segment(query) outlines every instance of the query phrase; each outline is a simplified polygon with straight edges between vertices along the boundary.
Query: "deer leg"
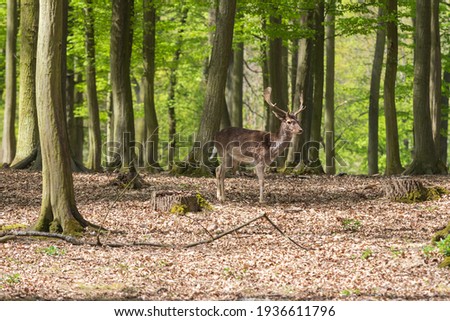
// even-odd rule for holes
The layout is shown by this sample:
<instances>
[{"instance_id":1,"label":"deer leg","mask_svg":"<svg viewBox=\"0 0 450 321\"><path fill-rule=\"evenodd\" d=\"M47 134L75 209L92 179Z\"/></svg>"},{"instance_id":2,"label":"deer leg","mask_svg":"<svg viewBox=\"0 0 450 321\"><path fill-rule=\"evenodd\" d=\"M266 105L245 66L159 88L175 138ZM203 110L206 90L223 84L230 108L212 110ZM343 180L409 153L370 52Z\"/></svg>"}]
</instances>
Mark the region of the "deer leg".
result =
<instances>
[{"instance_id":1,"label":"deer leg","mask_svg":"<svg viewBox=\"0 0 450 321\"><path fill-rule=\"evenodd\" d=\"M260 191L259 201L260 203L264 203L264 195L263 197L264 189L264 171L265 167L264 163L258 163L255 168L259 183L259 187Z\"/></svg>"},{"instance_id":2,"label":"deer leg","mask_svg":"<svg viewBox=\"0 0 450 321\"><path fill-rule=\"evenodd\" d=\"M226 166L225 162L221 162L223 163L216 169L217 189L217 196L218 200L222 202L225 200L224 191L224 182L226 170Z\"/></svg>"}]
</instances>

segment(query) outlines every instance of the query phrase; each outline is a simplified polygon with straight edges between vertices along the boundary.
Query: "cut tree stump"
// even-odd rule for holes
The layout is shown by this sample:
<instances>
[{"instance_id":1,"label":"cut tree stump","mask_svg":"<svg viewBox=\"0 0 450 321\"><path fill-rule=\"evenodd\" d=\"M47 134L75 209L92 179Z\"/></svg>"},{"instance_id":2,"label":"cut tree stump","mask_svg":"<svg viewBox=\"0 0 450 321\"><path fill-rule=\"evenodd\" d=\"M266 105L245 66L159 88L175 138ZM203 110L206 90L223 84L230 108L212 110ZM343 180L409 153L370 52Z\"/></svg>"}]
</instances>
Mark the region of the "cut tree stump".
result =
<instances>
[{"instance_id":1,"label":"cut tree stump","mask_svg":"<svg viewBox=\"0 0 450 321\"><path fill-rule=\"evenodd\" d=\"M412 179L406 178L400 178L398 179L393 179L389 181L384 185L385 195L388 198L394 201L409 203L419 202L439 199L443 194L448 194L448 192L445 188L439 187L425 187L420 181Z\"/></svg>"},{"instance_id":2,"label":"cut tree stump","mask_svg":"<svg viewBox=\"0 0 450 321\"><path fill-rule=\"evenodd\" d=\"M151 205L152 209L156 211L176 213L177 214L181 214L189 212L197 212L201 211L204 206L208 203L200 194L191 192L177 191L153 191L151 197Z\"/></svg>"}]
</instances>

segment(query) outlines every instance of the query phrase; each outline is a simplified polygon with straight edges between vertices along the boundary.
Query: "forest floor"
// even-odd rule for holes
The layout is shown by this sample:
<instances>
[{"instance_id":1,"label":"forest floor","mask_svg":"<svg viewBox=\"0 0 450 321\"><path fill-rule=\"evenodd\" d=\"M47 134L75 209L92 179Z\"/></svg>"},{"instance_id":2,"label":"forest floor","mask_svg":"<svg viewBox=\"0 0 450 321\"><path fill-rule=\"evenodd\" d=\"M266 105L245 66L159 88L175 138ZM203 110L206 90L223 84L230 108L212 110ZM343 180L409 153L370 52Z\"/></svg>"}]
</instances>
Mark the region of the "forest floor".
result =
<instances>
[{"instance_id":1,"label":"forest floor","mask_svg":"<svg viewBox=\"0 0 450 321\"><path fill-rule=\"evenodd\" d=\"M215 197L215 179L176 177L165 175L144 175L145 186L139 190L128 190L119 197L122 187L112 184L116 174L73 174L78 208L85 218L113 232L101 234L100 243L131 244L123 247L74 245L61 240L38 237L22 237L0 244L0 300L332 300L450 300L450 270L437 268L443 256L429 246L434 233L450 221L450 194L438 200L411 204L392 202L384 197L383 185L390 178L355 176L330 177L326 176L297 177L272 174L266 175L267 204L258 204L258 183L255 177L237 177L225 179L227 202L220 204ZM0 230L14 225L29 226L37 219L41 200L41 174L36 172L0 170ZM150 195L152 191L198 191L211 203L212 209L184 215L157 212L151 209ZM210 243L188 248L183 245L203 240L238 226L264 213L287 235L309 251L305 250L291 242L264 219L260 219L237 231ZM427 186L439 185L450 189L449 177L426 176L417 178ZM137 242L172 244L173 248L130 245ZM96 243L95 231L85 232L82 241Z\"/></svg>"}]
</instances>

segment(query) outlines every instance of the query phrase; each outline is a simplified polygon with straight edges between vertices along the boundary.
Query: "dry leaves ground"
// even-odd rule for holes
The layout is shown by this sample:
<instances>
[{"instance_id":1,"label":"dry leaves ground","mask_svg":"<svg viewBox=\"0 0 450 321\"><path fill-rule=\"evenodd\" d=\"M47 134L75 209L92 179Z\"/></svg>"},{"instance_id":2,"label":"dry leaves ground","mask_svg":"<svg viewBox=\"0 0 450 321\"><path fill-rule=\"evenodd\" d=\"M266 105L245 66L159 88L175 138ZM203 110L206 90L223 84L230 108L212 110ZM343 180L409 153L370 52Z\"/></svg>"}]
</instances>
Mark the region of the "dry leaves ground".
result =
<instances>
[{"instance_id":1,"label":"dry leaves ground","mask_svg":"<svg viewBox=\"0 0 450 321\"><path fill-rule=\"evenodd\" d=\"M111 184L115 177L108 174L73 174L79 211L90 221L120 233L109 233L102 236L100 241L115 243L151 242L181 245L210 237L205 229L214 235L239 225L264 212L288 235L311 251L302 250L282 236L266 220L259 220L245 228L211 243L188 249L166 249L143 246L112 247L76 246L60 240L40 238L20 238L0 245L0 300L75 300L94 299L135 300L242 300L246 299L327 300L450 300L450 270L436 267L442 257L435 251L423 251L435 231L447 224L450 219L450 195L439 200L413 204L394 203L384 198L382 186L387 178L349 177L289 177L267 174L266 187L269 202L259 206L257 180L251 176L226 179L227 203L219 204L215 199L215 179L162 176L143 176L146 184L141 190L127 192L115 203L120 187ZM0 170L0 227L16 224L30 225L37 217L40 208L41 178L39 173L22 171ZM151 211L149 194L156 190L182 190L201 192L212 204L214 209L185 216ZM440 185L450 189L448 177L420 177L426 185ZM95 242L92 230L83 237L86 241Z\"/></svg>"}]
</instances>

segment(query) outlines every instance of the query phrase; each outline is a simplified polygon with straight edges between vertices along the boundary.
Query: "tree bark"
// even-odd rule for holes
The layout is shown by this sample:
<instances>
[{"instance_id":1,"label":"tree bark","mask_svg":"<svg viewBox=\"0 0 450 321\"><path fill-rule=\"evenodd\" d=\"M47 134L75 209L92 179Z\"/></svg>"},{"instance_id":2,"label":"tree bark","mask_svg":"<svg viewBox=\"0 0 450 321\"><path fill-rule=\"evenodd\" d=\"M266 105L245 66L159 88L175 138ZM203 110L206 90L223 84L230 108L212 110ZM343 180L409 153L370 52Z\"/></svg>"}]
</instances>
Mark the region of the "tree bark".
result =
<instances>
[{"instance_id":1,"label":"tree bark","mask_svg":"<svg viewBox=\"0 0 450 321\"><path fill-rule=\"evenodd\" d=\"M445 89L441 94L442 109L443 113L441 119L441 130L445 134L441 135L440 152L440 158L444 165L447 165L447 153L448 141L447 143L448 135L448 125L449 107L450 85L450 71L444 71L443 80L443 85Z\"/></svg>"},{"instance_id":2,"label":"tree bark","mask_svg":"<svg viewBox=\"0 0 450 321\"><path fill-rule=\"evenodd\" d=\"M315 15L314 13L316 35L314 41L314 56L313 60L314 68L314 85L313 110L311 129L310 144L308 148L308 171L319 174L324 173L324 171L319 156L320 144L322 140L321 134L322 112L323 106L324 84L324 22L324 0L318 0L315 6Z\"/></svg>"},{"instance_id":3,"label":"tree bark","mask_svg":"<svg viewBox=\"0 0 450 321\"><path fill-rule=\"evenodd\" d=\"M38 114L38 120L43 170L42 202L40 215L33 228L40 231L61 232L65 234L77 234L90 224L81 216L76 207L71 170L71 161L64 113L61 87L62 51L61 44L62 40L63 6L61 0L41 0L39 4L40 12L39 28L37 49L36 90L36 98Z\"/></svg>"},{"instance_id":4,"label":"tree bark","mask_svg":"<svg viewBox=\"0 0 450 321\"><path fill-rule=\"evenodd\" d=\"M14 167L18 164L23 168L28 167L35 158L30 156L36 153L39 143L37 120L36 99L36 86L35 82L36 74L36 52L37 40L38 18L38 2L34 0L22 0L20 10L21 29L20 48L20 75L19 98L19 114L17 147L15 157L11 165ZM27 160L26 164L23 160Z\"/></svg>"},{"instance_id":5,"label":"tree bark","mask_svg":"<svg viewBox=\"0 0 450 321\"><path fill-rule=\"evenodd\" d=\"M16 53L18 22L17 0L8 0L6 4L7 6L7 24L6 28L7 32L6 42L5 73L5 89L6 95L5 100L4 119L2 145L2 163L9 165L14 159L16 148L15 126L16 104L16 91L17 87L16 78Z\"/></svg>"},{"instance_id":6,"label":"tree bark","mask_svg":"<svg viewBox=\"0 0 450 321\"><path fill-rule=\"evenodd\" d=\"M112 18L111 31L110 62L113 112L114 116L114 144L116 148L116 157L115 164L120 164L120 170L122 173L135 172L135 154L134 150L135 136L134 120L130 73L130 66L132 47L133 33L132 24L134 4L134 0L117 0L112 2Z\"/></svg>"},{"instance_id":7,"label":"tree bark","mask_svg":"<svg viewBox=\"0 0 450 321\"><path fill-rule=\"evenodd\" d=\"M431 120L432 124L432 132L435 150L438 152L440 149L441 127L441 97L442 73L441 52L440 39L439 16L439 0L431 0L431 31L430 29L431 36L430 73L430 84L429 82ZM437 153L438 157L439 153Z\"/></svg>"},{"instance_id":8,"label":"tree bark","mask_svg":"<svg viewBox=\"0 0 450 321\"><path fill-rule=\"evenodd\" d=\"M97 92L96 77L95 43L95 36L93 6L92 0L86 0L84 11L85 19L85 42L86 64L86 96L89 116L88 120L89 128L89 150L87 162L87 167L95 171L101 171L102 167L101 166L101 137L99 111Z\"/></svg>"},{"instance_id":9,"label":"tree bark","mask_svg":"<svg viewBox=\"0 0 450 321\"><path fill-rule=\"evenodd\" d=\"M384 83L384 104L386 128L386 166L385 175L391 175L400 174L403 170L402 165L401 167L398 139L398 130L396 110L395 92L396 78L398 62L398 41L397 18L397 0L386 0L387 2L386 14L391 17L387 24L387 48L386 69Z\"/></svg>"},{"instance_id":10,"label":"tree bark","mask_svg":"<svg viewBox=\"0 0 450 321\"><path fill-rule=\"evenodd\" d=\"M219 5L217 13L216 28L213 44L209 68L206 92L202 116L198 132L196 136L194 145L190 152L188 159L189 165L194 164L195 169L199 169L201 174L204 172L206 164L208 164L208 145L212 142L214 135L219 129L221 117L221 110L223 110L225 101L225 89L228 65L231 55L234 24L234 20L236 9L236 0L219 0Z\"/></svg>"},{"instance_id":11,"label":"tree bark","mask_svg":"<svg viewBox=\"0 0 450 321\"><path fill-rule=\"evenodd\" d=\"M326 104L325 109L325 118L324 122L325 128L325 153L326 157L325 170L326 174L333 175L336 173L334 142L335 133L334 98L335 72L335 13L336 5L335 0L329 0L329 10L327 14L326 45L326 85L325 100Z\"/></svg>"},{"instance_id":12,"label":"tree bark","mask_svg":"<svg viewBox=\"0 0 450 321\"><path fill-rule=\"evenodd\" d=\"M143 45L144 67L144 104L146 139L144 151L144 159L147 169L153 172L161 170L158 160L159 130L158 120L156 113L154 97L155 71L156 27L156 10L154 0L144 0L143 4L144 16L144 41Z\"/></svg>"},{"instance_id":13,"label":"tree bark","mask_svg":"<svg viewBox=\"0 0 450 321\"><path fill-rule=\"evenodd\" d=\"M370 87L369 110L369 122L368 157L368 174L373 175L378 173L378 140L379 118L379 108L380 88L381 76L383 65L383 61L386 37L385 23L379 22L378 28L376 34L376 39L374 56L372 66L372 70ZM380 22L385 12L381 6L378 10L378 18Z\"/></svg>"},{"instance_id":14,"label":"tree bark","mask_svg":"<svg viewBox=\"0 0 450 321\"><path fill-rule=\"evenodd\" d=\"M231 126L243 128L243 116L242 112L243 102L243 76L244 54L244 43L239 41L236 45L233 51L233 57L230 70L229 76L230 88L229 93L230 99L228 103L228 108Z\"/></svg>"},{"instance_id":15,"label":"tree bark","mask_svg":"<svg viewBox=\"0 0 450 321\"><path fill-rule=\"evenodd\" d=\"M414 119L414 137L415 141L413 161L404 173L409 175L416 174L441 174L446 172L445 166L440 162L433 138L432 127L432 123L430 113L430 96L429 91L431 42L430 38L431 32L431 6L429 1L417 1L416 6L416 27L415 31L416 43L414 55L415 56L414 75L413 109Z\"/></svg>"}]
</instances>

